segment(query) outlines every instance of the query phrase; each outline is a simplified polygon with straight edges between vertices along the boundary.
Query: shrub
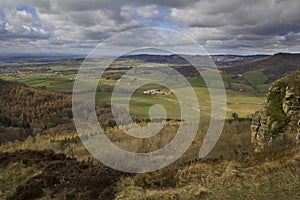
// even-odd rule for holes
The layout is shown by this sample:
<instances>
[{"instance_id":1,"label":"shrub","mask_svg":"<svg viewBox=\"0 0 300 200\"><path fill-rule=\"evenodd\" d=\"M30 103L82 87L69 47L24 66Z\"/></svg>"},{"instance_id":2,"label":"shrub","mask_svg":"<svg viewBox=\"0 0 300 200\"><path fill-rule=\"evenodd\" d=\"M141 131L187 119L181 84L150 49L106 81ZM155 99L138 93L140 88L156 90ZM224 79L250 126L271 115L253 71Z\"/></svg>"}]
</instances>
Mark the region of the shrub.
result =
<instances>
[{"instance_id":1,"label":"shrub","mask_svg":"<svg viewBox=\"0 0 300 200\"><path fill-rule=\"evenodd\" d=\"M268 128L272 135L276 135L281 132L288 123L290 119L283 110L282 106L285 95L286 89L286 84L281 82L279 82L273 86L269 95L270 102L267 108L267 113L269 117L270 115L270 121L269 126ZM276 127L271 128L273 123L277 123Z\"/></svg>"}]
</instances>

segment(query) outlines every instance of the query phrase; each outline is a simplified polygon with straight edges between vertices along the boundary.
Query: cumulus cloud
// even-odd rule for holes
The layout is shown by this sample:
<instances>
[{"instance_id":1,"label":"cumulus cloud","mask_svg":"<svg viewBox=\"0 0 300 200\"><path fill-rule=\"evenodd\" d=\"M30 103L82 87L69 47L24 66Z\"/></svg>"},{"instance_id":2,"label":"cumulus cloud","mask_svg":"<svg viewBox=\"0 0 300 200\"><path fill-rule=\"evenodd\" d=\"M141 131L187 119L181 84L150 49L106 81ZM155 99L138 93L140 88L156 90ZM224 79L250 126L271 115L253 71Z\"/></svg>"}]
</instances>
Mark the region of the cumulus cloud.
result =
<instances>
[{"instance_id":1,"label":"cumulus cloud","mask_svg":"<svg viewBox=\"0 0 300 200\"><path fill-rule=\"evenodd\" d=\"M292 37L300 32L300 17L299 13L300 7L300 1L294 0L279 1L277 0L256 0L252 1L240 0L217 1L202 0L184 7L178 8L172 8L171 17L186 27L185 31L204 43L209 48L213 47L213 44L219 43L219 45L215 45L215 49L231 48L231 52L235 52L239 53L242 48L244 52L248 50L252 53L256 51L265 53L277 51L299 51L296 44L286 43L285 36ZM214 40L219 42L211 42Z\"/></svg>"},{"instance_id":2,"label":"cumulus cloud","mask_svg":"<svg viewBox=\"0 0 300 200\"><path fill-rule=\"evenodd\" d=\"M154 18L158 16L159 16L160 13L158 9L157 11L157 5L148 5L150 6L146 6L138 7L136 11L138 15L139 15L145 18Z\"/></svg>"},{"instance_id":3,"label":"cumulus cloud","mask_svg":"<svg viewBox=\"0 0 300 200\"><path fill-rule=\"evenodd\" d=\"M17 41L24 40L24 42L26 38L32 40L45 39L49 38L49 33L45 30L44 30L42 25L39 20L34 18L33 14L25 10L8 9L4 9L3 12L5 16L5 20L1 20L0 27L0 31L3 34L0 34L0 39L13 42L14 40Z\"/></svg>"},{"instance_id":4,"label":"cumulus cloud","mask_svg":"<svg viewBox=\"0 0 300 200\"><path fill-rule=\"evenodd\" d=\"M78 0L42 0L38 1L32 0L1 0L0 5L0 12L4 13L4 18L0 16L0 47L11 48L11 51L23 51L23 49L43 49L47 51L80 52L86 53L103 40L119 32L146 26L157 26L175 29L192 37L205 47L210 53L274 53L278 51L299 51L300 15L298 14L300 9L300 1L296 0L255 0L251 1L243 0L190 0L186 1L176 0L167 0L163 1L155 0L144 1L134 0L90 0L86 1ZM156 34L149 34L149 41L158 42L150 36ZM131 40L131 45L135 44L138 40Z\"/></svg>"}]
</instances>

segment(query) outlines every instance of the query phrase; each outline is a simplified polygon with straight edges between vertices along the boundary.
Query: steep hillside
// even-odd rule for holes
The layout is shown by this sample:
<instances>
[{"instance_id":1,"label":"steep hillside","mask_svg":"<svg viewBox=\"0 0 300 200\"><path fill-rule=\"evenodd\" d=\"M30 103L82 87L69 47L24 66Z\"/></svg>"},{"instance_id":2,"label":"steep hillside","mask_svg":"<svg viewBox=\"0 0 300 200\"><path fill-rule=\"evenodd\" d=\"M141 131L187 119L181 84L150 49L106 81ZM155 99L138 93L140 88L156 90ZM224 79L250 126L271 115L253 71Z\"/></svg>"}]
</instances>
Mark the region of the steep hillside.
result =
<instances>
[{"instance_id":1,"label":"steep hillside","mask_svg":"<svg viewBox=\"0 0 300 200\"><path fill-rule=\"evenodd\" d=\"M229 73L242 74L249 71L261 71L267 78L265 82L266 83L271 83L285 75L298 69L300 69L300 54L279 53L272 56L249 61L248 62L240 63L231 67L225 69L223 70Z\"/></svg>"},{"instance_id":2,"label":"steep hillside","mask_svg":"<svg viewBox=\"0 0 300 200\"><path fill-rule=\"evenodd\" d=\"M45 133L54 133L74 130L72 121L71 96L70 96L30 87L17 83L0 80L0 143L10 140L20 139L24 139L29 135L33 135Z\"/></svg>"},{"instance_id":3,"label":"steep hillside","mask_svg":"<svg viewBox=\"0 0 300 200\"><path fill-rule=\"evenodd\" d=\"M287 76L282 78L274 83L269 89L267 96L267 101L262 109L254 115L251 127L252 141L256 147L256 151L260 151L267 148L278 147L278 146L287 145L298 142L300 138L300 70L299 70Z\"/></svg>"},{"instance_id":4,"label":"steep hillside","mask_svg":"<svg viewBox=\"0 0 300 200\"><path fill-rule=\"evenodd\" d=\"M75 127L73 122L72 105L72 96L60 93L40 89L13 82L5 81L0 79L0 144L6 141L23 140L30 135L45 134L62 134L75 132ZM96 112L98 116L99 123L105 128L115 126L110 106L111 105L105 104L100 105L96 105Z\"/></svg>"}]
</instances>

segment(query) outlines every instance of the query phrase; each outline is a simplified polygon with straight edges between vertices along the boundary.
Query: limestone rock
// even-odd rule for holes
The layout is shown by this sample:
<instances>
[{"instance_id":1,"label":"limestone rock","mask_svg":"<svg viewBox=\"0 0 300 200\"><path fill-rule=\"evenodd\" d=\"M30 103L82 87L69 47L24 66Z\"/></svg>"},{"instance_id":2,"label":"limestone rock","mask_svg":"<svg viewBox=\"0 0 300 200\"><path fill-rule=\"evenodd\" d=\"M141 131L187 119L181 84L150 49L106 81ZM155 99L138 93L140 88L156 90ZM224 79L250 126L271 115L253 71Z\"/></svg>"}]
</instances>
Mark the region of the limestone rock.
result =
<instances>
[{"instance_id":1,"label":"limestone rock","mask_svg":"<svg viewBox=\"0 0 300 200\"><path fill-rule=\"evenodd\" d=\"M269 89L266 102L262 109L254 114L252 118L252 122L250 127L251 135L251 140L255 148L255 151L260 151L264 150L268 148L275 148L281 146L289 145L295 143L300 143L300 70L299 70L291 74L276 81Z\"/></svg>"}]
</instances>

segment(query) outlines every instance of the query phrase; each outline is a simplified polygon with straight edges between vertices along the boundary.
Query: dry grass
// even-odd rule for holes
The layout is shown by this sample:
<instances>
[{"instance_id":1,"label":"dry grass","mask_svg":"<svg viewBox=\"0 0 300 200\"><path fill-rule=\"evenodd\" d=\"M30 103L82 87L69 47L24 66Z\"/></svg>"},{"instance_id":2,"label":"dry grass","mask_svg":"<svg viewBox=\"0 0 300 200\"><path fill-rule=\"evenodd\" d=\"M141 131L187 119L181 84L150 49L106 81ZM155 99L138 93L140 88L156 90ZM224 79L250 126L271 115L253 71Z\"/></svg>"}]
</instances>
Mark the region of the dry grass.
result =
<instances>
[{"instance_id":1,"label":"dry grass","mask_svg":"<svg viewBox=\"0 0 300 200\"><path fill-rule=\"evenodd\" d=\"M40 171L37 166L27 166L23 164L21 163L23 162L15 162L10 164L4 168L1 168L0 173L0 199L4 199L4 197L10 196L15 190L16 187L27 182L29 179L39 173L40 173Z\"/></svg>"},{"instance_id":2,"label":"dry grass","mask_svg":"<svg viewBox=\"0 0 300 200\"><path fill-rule=\"evenodd\" d=\"M130 199L131 195L136 199L220 199L299 199L300 195L300 158L300 147L292 147L261 153L257 153L235 159L225 160L221 160L213 162L202 162L180 167L172 166L167 169L153 173L147 174L140 174L126 180L130 185L122 187L117 195L116 199ZM175 175L169 180L175 184L168 183L157 187L153 186L149 180L165 179L163 178L169 175L169 170ZM144 180L148 180L148 185L143 184L147 181L138 181L143 179L144 175ZM264 156L264 160L256 159Z\"/></svg>"},{"instance_id":3,"label":"dry grass","mask_svg":"<svg viewBox=\"0 0 300 200\"><path fill-rule=\"evenodd\" d=\"M253 153L250 142L249 121L235 121L226 123L221 137L217 144L207 158L202 160L197 159L198 152L205 132L207 128L205 121L200 127L198 136L186 153L176 162L164 169L149 173L143 174L138 174L130 177L122 178L116 183L115 189L117 192L114 199L142 199L227 199L300 199L300 147L287 147L279 149L274 149L260 153ZM49 142L52 140L63 140L66 136L56 136L42 135L35 138L29 138L23 142L6 143L0 147L0 151L13 151L17 149L24 149L29 148L38 150L47 149L51 149L57 152L63 152L70 155L67 149L61 149L57 143ZM113 135L119 130L115 129L110 129L107 134L114 139L117 145L124 146L132 144L129 140L121 135ZM79 160L83 160L90 156L81 143L74 145L75 155ZM150 148L145 140L144 146L137 144L134 150L147 152ZM176 124L166 126L165 134L176 129ZM164 143L157 143L161 137L158 137L153 141L155 149ZM77 134L71 134L67 137L75 137ZM7 178L1 179L7 182ZM10 171L17 171L11 168Z\"/></svg>"}]
</instances>

